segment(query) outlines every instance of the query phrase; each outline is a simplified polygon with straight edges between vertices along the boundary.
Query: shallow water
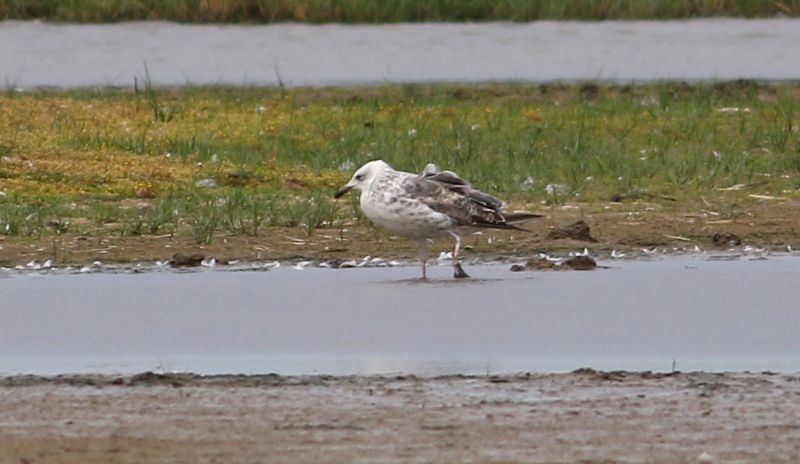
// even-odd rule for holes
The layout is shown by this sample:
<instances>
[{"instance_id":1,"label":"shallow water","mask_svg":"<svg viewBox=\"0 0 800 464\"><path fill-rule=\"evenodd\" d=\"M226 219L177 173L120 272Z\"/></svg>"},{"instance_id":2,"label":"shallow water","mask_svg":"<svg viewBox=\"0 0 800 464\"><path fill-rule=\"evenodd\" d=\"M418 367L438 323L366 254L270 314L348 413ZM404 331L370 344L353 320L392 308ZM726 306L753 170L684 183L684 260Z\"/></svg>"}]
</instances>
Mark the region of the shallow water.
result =
<instances>
[{"instance_id":1,"label":"shallow water","mask_svg":"<svg viewBox=\"0 0 800 464\"><path fill-rule=\"evenodd\" d=\"M783 80L800 78L800 19L779 18L750 20L734 19L700 19L685 21L636 21L430 24L362 25L190 25L161 22L143 22L91 25L60 25L37 22L0 21L0 76L8 85L21 87L52 86L66 87L102 85L133 86L134 76L143 77L145 62L154 83L161 85L209 84L268 85L310 86L398 82L455 81L459 82L496 81L610 80L620 82L675 79L687 81L745 79Z\"/></svg>"},{"instance_id":2,"label":"shallow water","mask_svg":"<svg viewBox=\"0 0 800 464\"><path fill-rule=\"evenodd\" d=\"M430 282L414 281L420 269L412 266L360 269L281 268L266 272L209 270L194 272L151 272L136 274L8 274L0 280L0 374L75 372L128 373L146 370L191 371L202 373L360 374L393 373L438 374L534 371L567 371L581 367L669 371L709 370L800 371L799 257L774 255L764 260L711 260L704 256L667 257L649 261L608 261L610 268L593 271L512 273L507 265L469 266L473 280L453 281L448 265L432 267Z\"/></svg>"}]
</instances>

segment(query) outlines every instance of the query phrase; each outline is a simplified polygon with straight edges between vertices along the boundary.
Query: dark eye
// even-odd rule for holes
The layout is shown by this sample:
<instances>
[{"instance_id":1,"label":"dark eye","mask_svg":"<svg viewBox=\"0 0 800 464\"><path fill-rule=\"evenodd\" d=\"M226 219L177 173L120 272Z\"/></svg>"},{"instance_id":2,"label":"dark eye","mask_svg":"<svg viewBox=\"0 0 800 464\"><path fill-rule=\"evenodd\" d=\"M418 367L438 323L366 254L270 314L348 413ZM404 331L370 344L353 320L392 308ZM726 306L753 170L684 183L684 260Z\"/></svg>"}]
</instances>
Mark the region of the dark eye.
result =
<instances>
[{"instance_id":1,"label":"dark eye","mask_svg":"<svg viewBox=\"0 0 800 464\"><path fill-rule=\"evenodd\" d=\"M355 177L356 180L359 181L363 180L364 176L364 174L357 174Z\"/></svg>"}]
</instances>

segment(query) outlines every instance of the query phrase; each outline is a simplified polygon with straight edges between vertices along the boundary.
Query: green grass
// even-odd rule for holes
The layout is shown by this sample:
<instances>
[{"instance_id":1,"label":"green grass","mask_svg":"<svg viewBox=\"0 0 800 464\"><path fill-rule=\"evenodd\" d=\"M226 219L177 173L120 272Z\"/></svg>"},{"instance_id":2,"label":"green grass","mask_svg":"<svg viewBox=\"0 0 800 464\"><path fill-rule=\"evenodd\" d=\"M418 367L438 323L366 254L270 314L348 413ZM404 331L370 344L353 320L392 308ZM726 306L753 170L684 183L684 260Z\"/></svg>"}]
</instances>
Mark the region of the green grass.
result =
<instances>
[{"instance_id":1,"label":"green grass","mask_svg":"<svg viewBox=\"0 0 800 464\"><path fill-rule=\"evenodd\" d=\"M108 22L138 20L170 20L192 22L277 22L281 21L369 23L384 23L426 21L473 21L496 20L524 21L541 20L665 19L717 16L752 17L767 17L779 14L794 16L800 15L800 0L400 0L394 1L352 0L77 0L0 0L0 18L13 19L44 19L52 21L87 22Z\"/></svg>"},{"instance_id":2,"label":"green grass","mask_svg":"<svg viewBox=\"0 0 800 464\"><path fill-rule=\"evenodd\" d=\"M113 90L22 93L0 99L5 117L1 119L0 204L0 234L33 237L61 233L139 235L184 234L206 244L218 233L258 236L275 227L297 227L307 234L352 218L364 223L355 198L333 203L332 194L362 163L379 157L402 170L419 171L428 161L455 171L482 189L518 203L603 203L616 194L640 193L689 201L720 196L723 190L743 183L750 187L741 199L726 198L731 204L744 205L747 193L797 198L800 185L800 87L796 84L764 85L746 81L693 86L674 84L639 86L555 85L403 86L333 89L196 88L150 89L151 95ZM157 118L152 101L159 107L181 107L171 118Z\"/></svg>"},{"instance_id":3,"label":"green grass","mask_svg":"<svg viewBox=\"0 0 800 464\"><path fill-rule=\"evenodd\" d=\"M71 231L70 213L61 205L50 205L45 202L36 200L16 201L12 198L8 199L3 198L0 202L0 235L38 237L51 234L62 234Z\"/></svg>"}]
</instances>

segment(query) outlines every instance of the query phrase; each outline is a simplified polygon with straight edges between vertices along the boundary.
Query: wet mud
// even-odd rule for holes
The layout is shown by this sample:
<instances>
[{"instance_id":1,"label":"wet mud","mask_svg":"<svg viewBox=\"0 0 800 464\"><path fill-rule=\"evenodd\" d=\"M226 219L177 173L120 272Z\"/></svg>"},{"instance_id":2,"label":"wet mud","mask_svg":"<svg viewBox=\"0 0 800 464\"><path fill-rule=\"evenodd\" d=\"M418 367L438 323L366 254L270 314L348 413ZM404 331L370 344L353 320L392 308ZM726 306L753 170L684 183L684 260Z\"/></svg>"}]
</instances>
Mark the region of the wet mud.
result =
<instances>
[{"instance_id":1,"label":"wet mud","mask_svg":"<svg viewBox=\"0 0 800 464\"><path fill-rule=\"evenodd\" d=\"M8 378L0 380L0 461L12 463L191 462L489 462L564 463L637 462L670 463L745 462L791 463L800 460L800 377L767 373L656 373L583 369L570 373L427 377L404 376L220 377L138 375L130 377L75 377L22 381L15 385Z\"/></svg>"},{"instance_id":2,"label":"wet mud","mask_svg":"<svg viewBox=\"0 0 800 464\"><path fill-rule=\"evenodd\" d=\"M532 233L489 231L465 236L464 259L484 258L489 260L506 257L527 258L542 251L558 254L589 247L595 255L609 254L615 250L641 255L643 249L674 253L754 247L775 250L800 249L800 216L796 215L800 201L764 201L752 201L730 216L723 215L721 205L686 202L680 204L639 202L627 203L552 205L519 205L520 208L541 213L546 217L527 223ZM415 261L419 252L413 242L367 225L337 224L333 227L318 230L310 236L295 228L272 228L258 236L217 234L210 245L199 245L186 236L98 236L62 235L37 238L0 236L0 267L24 266L33 261L43 263L49 260L55 265L87 265L98 261L105 264L168 261L178 253L180 260L197 264L198 255L219 264L232 261L313 260L343 263L367 256L388 260ZM452 250L450 239L436 242L431 251Z\"/></svg>"}]
</instances>

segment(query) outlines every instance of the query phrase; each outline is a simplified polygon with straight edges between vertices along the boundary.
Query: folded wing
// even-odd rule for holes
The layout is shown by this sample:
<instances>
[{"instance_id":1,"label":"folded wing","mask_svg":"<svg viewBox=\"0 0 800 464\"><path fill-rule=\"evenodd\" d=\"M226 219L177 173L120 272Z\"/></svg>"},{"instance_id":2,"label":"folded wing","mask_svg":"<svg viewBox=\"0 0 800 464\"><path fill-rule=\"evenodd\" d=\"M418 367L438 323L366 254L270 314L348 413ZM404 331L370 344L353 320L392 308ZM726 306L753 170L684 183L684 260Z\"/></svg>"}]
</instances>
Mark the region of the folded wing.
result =
<instances>
[{"instance_id":1,"label":"folded wing","mask_svg":"<svg viewBox=\"0 0 800 464\"><path fill-rule=\"evenodd\" d=\"M434 164L428 164L420 175L409 177L404 182L403 187L407 195L416 199L439 213L445 214L455 221L456 225L463 226L482 227L504 229L526 230L512 224L542 216L531 213L518 213L504 214L501 210L506 206L502 200L473 188L470 183L460 177L452 171L439 171Z\"/></svg>"}]
</instances>

